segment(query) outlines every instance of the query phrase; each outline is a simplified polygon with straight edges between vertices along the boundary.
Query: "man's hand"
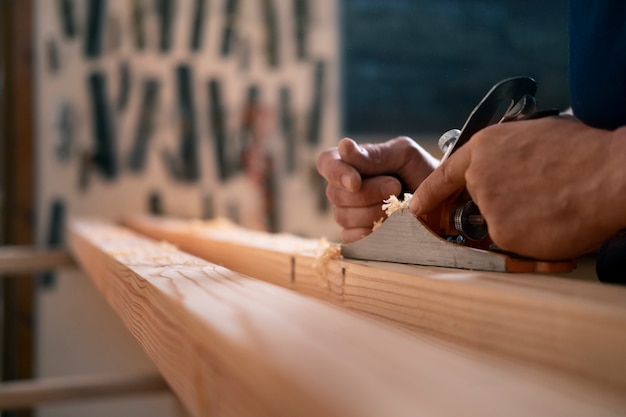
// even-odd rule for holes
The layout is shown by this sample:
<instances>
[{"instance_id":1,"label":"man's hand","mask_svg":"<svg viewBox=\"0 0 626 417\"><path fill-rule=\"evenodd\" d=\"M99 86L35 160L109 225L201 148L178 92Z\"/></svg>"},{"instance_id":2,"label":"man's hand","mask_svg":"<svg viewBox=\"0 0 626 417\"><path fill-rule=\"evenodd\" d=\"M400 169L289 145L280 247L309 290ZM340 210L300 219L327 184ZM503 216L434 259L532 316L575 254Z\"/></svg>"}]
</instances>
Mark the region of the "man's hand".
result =
<instances>
[{"instance_id":1,"label":"man's hand","mask_svg":"<svg viewBox=\"0 0 626 417\"><path fill-rule=\"evenodd\" d=\"M426 213L438 206L456 191L466 187L488 223L490 236L500 248L527 256L545 259L562 259L580 255L592 249L626 225L625 211L626 175L626 153L623 140L615 140L614 132L590 128L574 118L552 117L542 119L499 124L483 129L432 173L416 190L409 208L416 214Z\"/></svg>"},{"instance_id":2,"label":"man's hand","mask_svg":"<svg viewBox=\"0 0 626 417\"><path fill-rule=\"evenodd\" d=\"M318 172L328 181L326 192L329 201L335 205L334 214L336 222L343 228L341 241L348 243L357 240L371 232L373 224L384 215L381 208L382 200L402 192L403 184L412 191L432 172L438 161L408 137L399 137L383 143L359 145L351 139L342 139L336 148L322 152L317 161Z\"/></svg>"}]
</instances>

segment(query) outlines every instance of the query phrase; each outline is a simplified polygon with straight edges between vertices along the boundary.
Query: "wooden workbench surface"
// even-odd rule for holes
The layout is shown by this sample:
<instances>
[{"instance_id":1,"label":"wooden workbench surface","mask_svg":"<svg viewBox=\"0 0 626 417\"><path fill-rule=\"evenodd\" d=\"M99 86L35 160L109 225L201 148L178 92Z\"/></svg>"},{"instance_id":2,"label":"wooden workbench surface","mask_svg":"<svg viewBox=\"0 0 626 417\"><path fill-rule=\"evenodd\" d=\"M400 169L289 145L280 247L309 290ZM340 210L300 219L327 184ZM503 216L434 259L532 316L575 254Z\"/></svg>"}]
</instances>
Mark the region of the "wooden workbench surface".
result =
<instances>
[{"instance_id":1,"label":"wooden workbench surface","mask_svg":"<svg viewBox=\"0 0 626 417\"><path fill-rule=\"evenodd\" d=\"M313 296L359 312L368 314L408 328L514 358L538 363L599 380L626 390L626 288L536 274L508 274L339 259L321 263L317 261L327 242L284 235L275 235L242 229L223 221L204 222L140 216L126 220L128 226L148 236L173 243L185 251L233 270Z\"/></svg>"},{"instance_id":2,"label":"wooden workbench surface","mask_svg":"<svg viewBox=\"0 0 626 417\"><path fill-rule=\"evenodd\" d=\"M154 218L136 218L127 223L135 229L228 267L224 268L186 254L169 244L152 241L109 223L73 221L70 232L72 252L153 360L191 415L361 415L624 415L626 408L626 294L623 289L542 276L497 274L338 260L315 264L320 252L317 241L265 235L236 228ZM314 295L336 305L306 297L296 292Z\"/></svg>"}]
</instances>

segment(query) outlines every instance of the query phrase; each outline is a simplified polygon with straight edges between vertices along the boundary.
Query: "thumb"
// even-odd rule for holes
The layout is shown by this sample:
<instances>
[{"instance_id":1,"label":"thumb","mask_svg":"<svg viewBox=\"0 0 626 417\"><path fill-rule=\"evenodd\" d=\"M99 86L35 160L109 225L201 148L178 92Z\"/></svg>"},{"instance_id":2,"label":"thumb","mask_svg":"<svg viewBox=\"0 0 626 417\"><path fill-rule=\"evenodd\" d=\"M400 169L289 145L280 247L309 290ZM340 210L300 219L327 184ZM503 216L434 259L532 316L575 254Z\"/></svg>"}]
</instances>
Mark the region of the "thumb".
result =
<instances>
[{"instance_id":1,"label":"thumb","mask_svg":"<svg viewBox=\"0 0 626 417\"><path fill-rule=\"evenodd\" d=\"M341 140L338 144L338 151L342 160L353 167L363 176L373 176L394 174L400 176L412 190L431 172L438 161L408 137L398 137L381 143L359 145L354 140L347 138Z\"/></svg>"},{"instance_id":2,"label":"thumb","mask_svg":"<svg viewBox=\"0 0 626 417\"><path fill-rule=\"evenodd\" d=\"M337 146L338 152L341 160L353 167L360 173L364 174L363 170L367 168L370 164L369 161L371 158L367 150L352 139L348 138L345 138L340 140Z\"/></svg>"}]
</instances>

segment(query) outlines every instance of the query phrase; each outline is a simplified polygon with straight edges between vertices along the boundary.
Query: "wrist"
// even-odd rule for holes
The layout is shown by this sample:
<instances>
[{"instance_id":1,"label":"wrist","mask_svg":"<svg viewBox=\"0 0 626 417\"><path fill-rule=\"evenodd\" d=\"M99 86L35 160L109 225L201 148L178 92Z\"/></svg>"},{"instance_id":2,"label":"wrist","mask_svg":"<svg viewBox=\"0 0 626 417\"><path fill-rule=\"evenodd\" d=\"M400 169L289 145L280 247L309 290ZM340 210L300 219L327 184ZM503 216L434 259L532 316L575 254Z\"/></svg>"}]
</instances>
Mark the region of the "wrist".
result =
<instances>
[{"instance_id":1,"label":"wrist","mask_svg":"<svg viewBox=\"0 0 626 417\"><path fill-rule=\"evenodd\" d=\"M610 139L608 154L607 175L607 188L610 194L609 207L607 207L611 226L614 232L626 228L626 125L612 132Z\"/></svg>"}]
</instances>

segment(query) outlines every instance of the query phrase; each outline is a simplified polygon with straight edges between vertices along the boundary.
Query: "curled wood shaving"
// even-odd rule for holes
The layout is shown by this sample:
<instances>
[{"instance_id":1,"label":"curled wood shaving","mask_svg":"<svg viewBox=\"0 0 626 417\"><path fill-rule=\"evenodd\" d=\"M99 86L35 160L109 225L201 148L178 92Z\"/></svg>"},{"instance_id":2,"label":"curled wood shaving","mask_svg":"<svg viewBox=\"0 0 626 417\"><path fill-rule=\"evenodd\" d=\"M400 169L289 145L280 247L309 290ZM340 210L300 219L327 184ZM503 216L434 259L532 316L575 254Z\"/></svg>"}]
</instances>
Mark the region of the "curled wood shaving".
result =
<instances>
[{"instance_id":1,"label":"curled wood shaving","mask_svg":"<svg viewBox=\"0 0 626 417\"><path fill-rule=\"evenodd\" d=\"M413 196L413 193L404 193L401 201L398 197L394 195L390 195L388 199L383 200L382 208L385 212L386 216L388 217L395 212L399 210L409 209L409 204ZM372 230L373 231L377 230L382 224L386 218L382 217L377 221L375 221L373 225Z\"/></svg>"},{"instance_id":2,"label":"curled wood shaving","mask_svg":"<svg viewBox=\"0 0 626 417\"><path fill-rule=\"evenodd\" d=\"M372 230L373 231L377 230L383 223L385 219L385 217L381 217L379 220L375 221L373 225Z\"/></svg>"},{"instance_id":3,"label":"curled wood shaving","mask_svg":"<svg viewBox=\"0 0 626 417\"><path fill-rule=\"evenodd\" d=\"M389 216L393 213L399 210L408 209L409 203L413 197L413 193L404 193L403 200L399 200L396 195L392 195L387 199L383 201L382 209L384 210L387 216Z\"/></svg>"},{"instance_id":4,"label":"curled wood shaving","mask_svg":"<svg viewBox=\"0 0 626 417\"><path fill-rule=\"evenodd\" d=\"M320 285L325 288L328 288L327 269L328 264L331 260L342 259L340 244L334 243L330 243L323 237L319 242L319 246L323 249L319 255L318 255L313 264L313 268L317 276Z\"/></svg>"}]
</instances>

